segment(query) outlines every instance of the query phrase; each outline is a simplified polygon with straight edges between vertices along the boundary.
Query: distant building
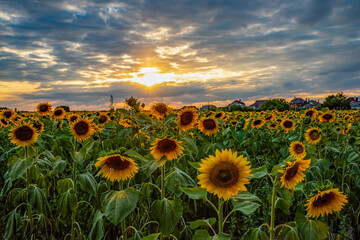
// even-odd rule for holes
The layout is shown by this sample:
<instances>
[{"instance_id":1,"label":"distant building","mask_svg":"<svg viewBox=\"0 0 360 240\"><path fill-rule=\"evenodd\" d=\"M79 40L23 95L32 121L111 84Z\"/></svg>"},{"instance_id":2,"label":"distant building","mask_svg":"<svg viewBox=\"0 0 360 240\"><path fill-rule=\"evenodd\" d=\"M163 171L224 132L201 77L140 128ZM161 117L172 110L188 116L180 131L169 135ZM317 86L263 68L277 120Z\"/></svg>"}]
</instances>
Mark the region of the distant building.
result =
<instances>
[{"instance_id":1,"label":"distant building","mask_svg":"<svg viewBox=\"0 0 360 240\"><path fill-rule=\"evenodd\" d=\"M217 108L215 105L205 105L201 107L200 110L203 111L209 110Z\"/></svg>"},{"instance_id":2,"label":"distant building","mask_svg":"<svg viewBox=\"0 0 360 240\"><path fill-rule=\"evenodd\" d=\"M301 107L306 108L317 108L321 106L321 103L320 105L319 100L306 100L306 104L305 104Z\"/></svg>"},{"instance_id":3,"label":"distant building","mask_svg":"<svg viewBox=\"0 0 360 240\"><path fill-rule=\"evenodd\" d=\"M360 109L360 105L359 102L353 102L350 104L351 108L352 109Z\"/></svg>"},{"instance_id":4,"label":"distant building","mask_svg":"<svg viewBox=\"0 0 360 240\"><path fill-rule=\"evenodd\" d=\"M360 102L360 97L352 97L348 98L349 99L347 100L351 102L349 103Z\"/></svg>"},{"instance_id":5,"label":"distant building","mask_svg":"<svg viewBox=\"0 0 360 240\"><path fill-rule=\"evenodd\" d=\"M301 98L298 98L294 97L294 99L289 102L291 103L289 103L292 109L298 108L302 108L307 102L307 101Z\"/></svg>"},{"instance_id":6,"label":"distant building","mask_svg":"<svg viewBox=\"0 0 360 240\"><path fill-rule=\"evenodd\" d=\"M245 103L241 101L241 99L237 100L236 100L232 102L232 103L228 105L229 109L231 106L238 106L245 107Z\"/></svg>"},{"instance_id":7,"label":"distant building","mask_svg":"<svg viewBox=\"0 0 360 240\"><path fill-rule=\"evenodd\" d=\"M268 100L256 100L254 104L253 104L248 107L255 109L259 109L264 102Z\"/></svg>"}]
</instances>

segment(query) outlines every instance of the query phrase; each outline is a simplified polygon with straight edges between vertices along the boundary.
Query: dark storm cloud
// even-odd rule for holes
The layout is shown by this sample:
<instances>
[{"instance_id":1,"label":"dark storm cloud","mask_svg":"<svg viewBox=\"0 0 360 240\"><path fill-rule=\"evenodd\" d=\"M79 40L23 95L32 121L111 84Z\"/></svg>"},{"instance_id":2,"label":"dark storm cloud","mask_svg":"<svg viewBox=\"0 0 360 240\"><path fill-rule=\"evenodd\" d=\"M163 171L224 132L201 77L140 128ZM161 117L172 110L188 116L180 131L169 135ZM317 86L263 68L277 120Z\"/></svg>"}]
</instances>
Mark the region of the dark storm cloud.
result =
<instances>
[{"instance_id":1,"label":"dark storm cloud","mask_svg":"<svg viewBox=\"0 0 360 240\"><path fill-rule=\"evenodd\" d=\"M202 102L225 101L241 98L246 101L268 97L292 97L297 93L305 93L309 96L341 91L360 93L360 72L360 0L339 1L327 0L285 1L281 0L271 1L262 0L248 1L231 0L227 1L210 0L128 1L61 1L9 0L0 2L0 83L25 82L40 86L31 92L16 92L19 102L0 99L1 105L16 107L24 99L30 102L42 101L63 102L81 106L86 104L104 107L110 94L119 99L133 95L147 102L160 101L189 104ZM143 67L157 66L164 72L174 72L178 75L189 74L187 81L157 85L150 88L129 81L131 74ZM204 74L217 69L222 71L217 75L202 79L196 73ZM174 53L169 50L186 45L185 49ZM104 83L108 79L114 79L114 82ZM166 49L161 54L160 48Z\"/></svg>"}]
</instances>

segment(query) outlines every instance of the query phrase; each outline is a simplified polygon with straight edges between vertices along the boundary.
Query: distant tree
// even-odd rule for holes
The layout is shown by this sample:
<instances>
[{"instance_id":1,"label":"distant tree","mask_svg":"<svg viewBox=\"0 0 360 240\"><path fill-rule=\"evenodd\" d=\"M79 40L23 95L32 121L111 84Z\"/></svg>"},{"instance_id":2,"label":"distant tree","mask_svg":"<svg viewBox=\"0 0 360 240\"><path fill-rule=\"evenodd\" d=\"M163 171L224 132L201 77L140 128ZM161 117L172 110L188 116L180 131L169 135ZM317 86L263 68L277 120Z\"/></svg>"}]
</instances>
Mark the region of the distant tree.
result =
<instances>
[{"instance_id":1,"label":"distant tree","mask_svg":"<svg viewBox=\"0 0 360 240\"><path fill-rule=\"evenodd\" d=\"M327 96L323 104L322 103L322 107L327 107L330 109L349 109L351 108L350 101L348 101L348 97L346 96L342 93L338 93L335 95L331 95Z\"/></svg>"},{"instance_id":2,"label":"distant tree","mask_svg":"<svg viewBox=\"0 0 360 240\"><path fill-rule=\"evenodd\" d=\"M283 111L290 110L291 108L288 102L285 101L287 100L280 98L282 99L271 99L266 101L261 105L260 109L261 111L277 109L279 111Z\"/></svg>"},{"instance_id":3,"label":"distant tree","mask_svg":"<svg viewBox=\"0 0 360 240\"><path fill-rule=\"evenodd\" d=\"M63 108L66 112L70 112L70 110L69 106L63 105L62 106L58 106L54 109L61 108Z\"/></svg>"},{"instance_id":4,"label":"distant tree","mask_svg":"<svg viewBox=\"0 0 360 240\"><path fill-rule=\"evenodd\" d=\"M137 100L139 99L133 97L132 95L130 98L125 98L125 101L126 103L133 111L138 112L140 111L140 107L144 106L145 108L145 105L140 103L141 102Z\"/></svg>"},{"instance_id":5,"label":"distant tree","mask_svg":"<svg viewBox=\"0 0 360 240\"><path fill-rule=\"evenodd\" d=\"M113 95L110 95L110 104L109 105L110 111L113 111L114 109L114 104Z\"/></svg>"}]
</instances>

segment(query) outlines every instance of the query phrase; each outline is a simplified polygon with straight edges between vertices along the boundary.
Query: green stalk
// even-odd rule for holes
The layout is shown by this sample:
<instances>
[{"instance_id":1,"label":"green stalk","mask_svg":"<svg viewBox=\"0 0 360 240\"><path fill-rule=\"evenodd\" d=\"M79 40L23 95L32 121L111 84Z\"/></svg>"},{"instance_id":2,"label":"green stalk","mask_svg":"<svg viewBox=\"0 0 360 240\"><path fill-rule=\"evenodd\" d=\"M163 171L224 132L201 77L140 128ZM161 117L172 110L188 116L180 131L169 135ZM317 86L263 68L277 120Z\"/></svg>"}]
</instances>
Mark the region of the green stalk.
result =
<instances>
[{"instance_id":1,"label":"green stalk","mask_svg":"<svg viewBox=\"0 0 360 240\"><path fill-rule=\"evenodd\" d=\"M125 219L121 222L121 226L122 236L124 240L128 239L127 238L126 231L126 224ZM119 181L119 190L122 191L123 189L123 181Z\"/></svg>"},{"instance_id":2,"label":"green stalk","mask_svg":"<svg viewBox=\"0 0 360 240\"><path fill-rule=\"evenodd\" d=\"M219 198L218 201L218 235L221 235L223 232L223 210L224 200L223 202L221 198Z\"/></svg>"},{"instance_id":3,"label":"green stalk","mask_svg":"<svg viewBox=\"0 0 360 240\"><path fill-rule=\"evenodd\" d=\"M276 193L277 177L276 177L274 181L271 178L273 185L272 197L271 202L271 215L270 230L270 240L274 240L275 234L274 221L275 223L275 203Z\"/></svg>"},{"instance_id":4,"label":"green stalk","mask_svg":"<svg viewBox=\"0 0 360 240\"><path fill-rule=\"evenodd\" d=\"M31 229L35 228L34 227L34 222L32 209L30 205L30 203L28 203L28 212L30 223ZM28 170L27 168L26 175L26 186L28 192L30 190L31 178L30 167ZM25 147L25 159L29 158L28 157L28 149L29 148Z\"/></svg>"},{"instance_id":5,"label":"green stalk","mask_svg":"<svg viewBox=\"0 0 360 240\"><path fill-rule=\"evenodd\" d=\"M164 185L165 171L165 162L162 167L161 165L161 199L164 199L165 197L165 189Z\"/></svg>"},{"instance_id":6,"label":"green stalk","mask_svg":"<svg viewBox=\"0 0 360 240\"><path fill-rule=\"evenodd\" d=\"M77 160L73 159L73 174L72 172L73 177L74 189L75 195L77 192L77 166L76 161ZM71 239L74 240L75 238L75 232L76 214L76 210L78 208L75 208L75 209L72 213L71 220L72 218L71 231ZM77 144L77 141L75 140L74 149L76 153Z\"/></svg>"}]
</instances>

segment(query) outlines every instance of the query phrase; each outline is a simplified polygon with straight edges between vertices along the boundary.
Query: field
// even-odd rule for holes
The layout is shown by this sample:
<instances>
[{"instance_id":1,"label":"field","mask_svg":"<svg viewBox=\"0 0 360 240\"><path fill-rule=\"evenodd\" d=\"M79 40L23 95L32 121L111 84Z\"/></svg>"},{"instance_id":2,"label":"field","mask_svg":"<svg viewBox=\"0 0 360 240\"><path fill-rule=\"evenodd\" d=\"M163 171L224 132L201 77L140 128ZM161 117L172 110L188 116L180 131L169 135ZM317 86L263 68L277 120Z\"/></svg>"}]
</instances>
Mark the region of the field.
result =
<instances>
[{"instance_id":1,"label":"field","mask_svg":"<svg viewBox=\"0 0 360 240\"><path fill-rule=\"evenodd\" d=\"M161 103L155 104L150 111L144 111L133 103L129 109L104 112L67 112L44 103L38 105L38 112L15 112L11 110L3 110L0 115L0 169L1 239L192 239L196 240L215 239L307 239L360 239L360 154L359 150L360 112L353 110L314 109L297 111L229 112L219 110L204 111L188 108L176 111Z\"/></svg>"}]
</instances>

